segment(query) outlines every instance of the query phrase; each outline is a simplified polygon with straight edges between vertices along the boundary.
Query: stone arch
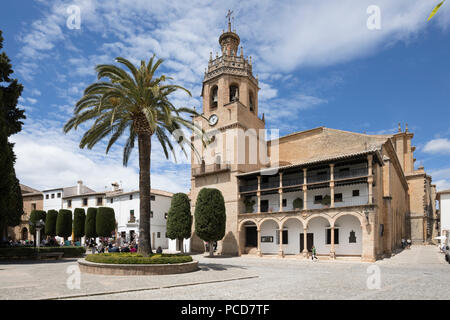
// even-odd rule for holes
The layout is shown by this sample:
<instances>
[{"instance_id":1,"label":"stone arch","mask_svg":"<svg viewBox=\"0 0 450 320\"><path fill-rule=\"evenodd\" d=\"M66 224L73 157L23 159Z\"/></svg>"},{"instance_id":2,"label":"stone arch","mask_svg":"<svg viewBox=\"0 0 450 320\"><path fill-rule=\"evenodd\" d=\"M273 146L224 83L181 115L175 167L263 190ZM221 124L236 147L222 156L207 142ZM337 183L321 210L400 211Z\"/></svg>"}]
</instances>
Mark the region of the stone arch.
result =
<instances>
[{"instance_id":1,"label":"stone arch","mask_svg":"<svg viewBox=\"0 0 450 320\"><path fill-rule=\"evenodd\" d=\"M258 229L259 227L258 223L255 219L249 218L247 218L245 219L240 222L238 226L238 230L241 231L243 226L244 226L245 223L250 222L254 223L257 227Z\"/></svg>"},{"instance_id":2,"label":"stone arch","mask_svg":"<svg viewBox=\"0 0 450 320\"><path fill-rule=\"evenodd\" d=\"M355 217L360 221L361 225L361 227L365 226L365 217L362 215L356 212L351 212L340 212L331 218L331 226L334 227L336 220L343 216L348 215L354 216Z\"/></svg>"},{"instance_id":3,"label":"stone arch","mask_svg":"<svg viewBox=\"0 0 450 320\"><path fill-rule=\"evenodd\" d=\"M28 240L28 229L25 227L23 227L21 231L21 234L22 240Z\"/></svg>"},{"instance_id":4,"label":"stone arch","mask_svg":"<svg viewBox=\"0 0 450 320\"><path fill-rule=\"evenodd\" d=\"M330 245L326 243L327 235L327 229L329 229L331 225L331 220L329 216L324 214L314 214L305 221L307 226L307 233L311 235L312 233L312 239L309 240L308 241L308 246L312 246L313 244L316 249L317 255L329 255L330 251ZM309 242L312 240L312 244Z\"/></svg>"},{"instance_id":5,"label":"stone arch","mask_svg":"<svg viewBox=\"0 0 450 320\"><path fill-rule=\"evenodd\" d=\"M350 212L346 212L341 214L336 215L333 220L333 224L334 228L339 230L338 234L339 236L339 244L335 246L335 254L343 256L348 255L355 256L353 255L360 256L362 253L363 225L359 216L356 214Z\"/></svg>"},{"instance_id":6,"label":"stone arch","mask_svg":"<svg viewBox=\"0 0 450 320\"><path fill-rule=\"evenodd\" d=\"M283 218L280 222L281 224L281 228L283 228L285 223L290 220L295 220L299 221L302 227L305 228L305 221L301 218L297 216L292 216L294 217L287 217Z\"/></svg>"},{"instance_id":7,"label":"stone arch","mask_svg":"<svg viewBox=\"0 0 450 320\"><path fill-rule=\"evenodd\" d=\"M325 214L321 213L318 213L316 214L311 215L304 220L304 227L308 228L310 221L316 218L322 217L323 218L328 221L331 227L332 225L331 217Z\"/></svg>"},{"instance_id":8,"label":"stone arch","mask_svg":"<svg viewBox=\"0 0 450 320\"><path fill-rule=\"evenodd\" d=\"M271 217L266 217L259 221L259 223L257 225L260 230L262 225L265 222L270 220L275 222L278 226L278 227L282 227L281 226L280 222L281 223L278 219Z\"/></svg>"},{"instance_id":9,"label":"stone arch","mask_svg":"<svg viewBox=\"0 0 450 320\"><path fill-rule=\"evenodd\" d=\"M283 230L283 239L285 242L283 245L283 253L290 255L296 255L301 254L301 243L304 238L305 227L304 229L304 221L298 216L289 216L284 218L281 222L281 226ZM287 237L287 239L284 238Z\"/></svg>"}]
</instances>

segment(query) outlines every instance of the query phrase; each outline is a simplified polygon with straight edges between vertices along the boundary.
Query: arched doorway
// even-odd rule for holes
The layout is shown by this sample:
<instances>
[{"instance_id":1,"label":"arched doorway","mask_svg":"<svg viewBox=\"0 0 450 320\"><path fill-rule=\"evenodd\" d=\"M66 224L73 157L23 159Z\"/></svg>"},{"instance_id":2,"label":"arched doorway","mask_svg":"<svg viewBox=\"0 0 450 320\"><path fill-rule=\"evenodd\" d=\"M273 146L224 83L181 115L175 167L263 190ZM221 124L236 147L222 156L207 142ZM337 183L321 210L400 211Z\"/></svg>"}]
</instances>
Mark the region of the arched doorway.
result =
<instances>
[{"instance_id":1,"label":"arched doorway","mask_svg":"<svg viewBox=\"0 0 450 320\"><path fill-rule=\"evenodd\" d=\"M25 226L23 229L22 227L21 236L22 240L28 240L28 230Z\"/></svg>"},{"instance_id":2,"label":"arched doorway","mask_svg":"<svg viewBox=\"0 0 450 320\"><path fill-rule=\"evenodd\" d=\"M309 220L307 228L308 236L308 249L313 245L315 246L317 254L324 255L329 255L330 251L330 244L327 244L327 231L330 227L330 222L324 217L319 216L313 218ZM312 240L312 244L310 243Z\"/></svg>"},{"instance_id":3,"label":"arched doorway","mask_svg":"<svg viewBox=\"0 0 450 320\"><path fill-rule=\"evenodd\" d=\"M336 220L334 225L335 229L338 229L339 237L338 244L335 245L335 249L336 255L346 256L361 256L362 252L362 229L360 220L356 217L352 215L342 215Z\"/></svg>"},{"instance_id":4,"label":"arched doorway","mask_svg":"<svg viewBox=\"0 0 450 320\"><path fill-rule=\"evenodd\" d=\"M283 228L283 243L284 241L283 248L284 254L300 254L301 252L300 248L301 244L300 243L303 236L304 230L302 222L296 218L289 218L285 220L282 226Z\"/></svg>"},{"instance_id":5,"label":"arched doorway","mask_svg":"<svg viewBox=\"0 0 450 320\"><path fill-rule=\"evenodd\" d=\"M271 219L267 219L262 222L260 226L261 248L261 254L278 254L280 249L279 238L279 226L276 221Z\"/></svg>"},{"instance_id":6,"label":"arched doorway","mask_svg":"<svg viewBox=\"0 0 450 320\"><path fill-rule=\"evenodd\" d=\"M245 254L252 253L256 254L257 250L258 241L257 236L258 238L257 226L255 222L249 220L242 223L239 232L239 245L241 252Z\"/></svg>"}]
</instances>

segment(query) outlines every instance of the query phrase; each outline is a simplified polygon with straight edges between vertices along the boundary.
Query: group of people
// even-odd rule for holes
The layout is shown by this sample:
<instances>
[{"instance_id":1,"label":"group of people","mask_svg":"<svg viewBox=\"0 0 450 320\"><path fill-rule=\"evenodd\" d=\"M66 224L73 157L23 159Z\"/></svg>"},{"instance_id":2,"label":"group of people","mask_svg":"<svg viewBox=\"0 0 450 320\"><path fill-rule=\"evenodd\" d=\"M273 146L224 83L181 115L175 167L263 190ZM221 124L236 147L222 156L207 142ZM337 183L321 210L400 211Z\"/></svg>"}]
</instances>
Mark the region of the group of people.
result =
<instances>
[{"instance_id":1,"label":"group of people","mask_svg":"<svg viewBox=\"0 0 450 320\"><path fill-rule=\"evenodd\" d=\"M64 240L59 241L57 240L53 237L48 237L43 239L39 242L41 247L48 246L46 247L65 246L79 246L81 245L80 241L76 241L74 242L69 240L63 241ZM11 238L8 242L8 245L11 246L17 247L22 246L34 246L35 242L32 240L19 240L13 241Z\"/></svg>"},{"instance_id":2,"label":"group of people","mask_svg":"<svg viewBox=\"0 0 450 320\"><path fill-rule=\"evenodd\" d=\"M410 249L411 247L411 240L409 239L406 240L404 239L401 240L402 249Z\"/></svg>"}]
</instances>

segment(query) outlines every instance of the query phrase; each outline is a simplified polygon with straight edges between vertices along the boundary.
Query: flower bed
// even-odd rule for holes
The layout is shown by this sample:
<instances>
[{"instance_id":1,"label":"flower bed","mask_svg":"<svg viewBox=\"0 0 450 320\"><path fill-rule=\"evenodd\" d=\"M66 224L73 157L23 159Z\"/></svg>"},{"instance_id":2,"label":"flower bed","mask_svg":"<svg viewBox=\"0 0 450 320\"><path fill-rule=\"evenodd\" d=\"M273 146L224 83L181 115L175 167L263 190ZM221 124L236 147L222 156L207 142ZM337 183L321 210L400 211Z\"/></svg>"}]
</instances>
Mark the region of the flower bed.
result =
<instances>
[{"instance_id":1,"label":"flower bed","mask_svg":"<svg viewBox=\"0 0 450 320\"><path fill-rule=\"evenodd\" d=\"M191 262L193 261L192 257L188 255L174 254L153 254L147 257L142 256L141 254L135 253L102 253L100 254L92 254L87 256L85 260L90 262L108 264L177 264Z\"/></svg>"}]
</instances>

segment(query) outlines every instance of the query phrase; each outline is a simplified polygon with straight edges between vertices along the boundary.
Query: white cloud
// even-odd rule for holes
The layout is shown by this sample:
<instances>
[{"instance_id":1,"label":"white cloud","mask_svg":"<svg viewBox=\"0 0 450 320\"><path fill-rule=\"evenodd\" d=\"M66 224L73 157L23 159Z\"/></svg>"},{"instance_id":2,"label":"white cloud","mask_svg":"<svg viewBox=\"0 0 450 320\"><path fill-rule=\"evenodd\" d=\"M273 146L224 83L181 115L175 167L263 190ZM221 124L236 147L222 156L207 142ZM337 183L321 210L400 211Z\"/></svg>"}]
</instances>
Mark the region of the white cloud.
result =
<instances>
[{"instance_id":1,"label":"white cloud","mask_svg":"<svg viewBox=\"0 0 450 320\"><path fill-rule=\"evenodd\" d=\"M446 138L441 138L437 139L434 139L427 142L423 149L424 152L432 153L437 154L450 154L450 140Z\"/></svg>"},{"instance_id":2,"label":"white cloud","mask_svg":"<svg viewBox=\"0 0 450 320\"><path fill-rule=\"evenodd\" d=\"M32 121L27 120L23 131L12 137L11 141L15 143L14 149L17 159L15 167L17 176L22 183L41 190L50 188L71 186L76 184L76 181L81 180L87 185L97 191L102 191L114 181L121 181L125 190L137 190L139 181L137 159L137 149L133 151L128 168L122 166L122 149L123 143L115 145L106 156L104 152L106 144L102 143L90 150L79 149L78 144L83 131L78 131L63 135L62 130L62 124L58 121L53 120L39 121ZM165 159L160 148L154 143L152 150L152 187L175 192L189 192L190 178L189 166L185 164L175 164Z\"/></svg>"}]
</instances>

